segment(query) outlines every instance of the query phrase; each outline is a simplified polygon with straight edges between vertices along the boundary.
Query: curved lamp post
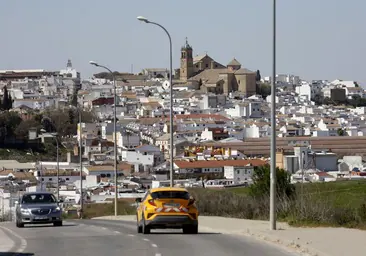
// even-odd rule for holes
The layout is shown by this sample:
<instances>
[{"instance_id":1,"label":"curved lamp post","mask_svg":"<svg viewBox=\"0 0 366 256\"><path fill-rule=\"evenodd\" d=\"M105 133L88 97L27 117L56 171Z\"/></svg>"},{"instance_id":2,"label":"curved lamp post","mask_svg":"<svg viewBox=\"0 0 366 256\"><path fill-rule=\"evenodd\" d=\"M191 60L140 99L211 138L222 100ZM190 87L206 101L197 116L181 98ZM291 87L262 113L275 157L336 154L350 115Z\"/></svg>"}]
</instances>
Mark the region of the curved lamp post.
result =
<instances>
[{"instance_id":1,"label":"curved lamp post","mask_svg":"<svg viewBox=\"0 0 366 256\"><path fill-rule=\"evenodd\" d=\"M113 80L114 100L114 122L113 120L114 126L114 173L115 193L115 216L117 216L118 206L118 186L117 181L118 183L117 174L118 174L117 169L117 145L116 122L116 105L117 101L116 86L116 82L114 74L108 67L101 65L94 61L90 61L89 63L94 66L102 68L108 71L112 76Z\"/></svg>"},{"instance_id":2,"label":"curved lamp post","mask_svg":"<svg viewBox=\"0 0 366 256\"><path fill-rule=\"evenodd\" d=\"M174 146L173 139L174 139L173 132L173 83L172 78L173 74L172 61L172 42L171 37L169 33L166 28L159 24L155 22L153 22L142 16L139 16L136 18L140 21L157 26L164 30L167 35L169 39L169 44L170 50L169 48L170 60L170 72L169 76L170 84L170 186L173 187L174 185L173 175L174 173L174 159L173 152L174 154L173 147Z\"/></svg>"}]
</instances>

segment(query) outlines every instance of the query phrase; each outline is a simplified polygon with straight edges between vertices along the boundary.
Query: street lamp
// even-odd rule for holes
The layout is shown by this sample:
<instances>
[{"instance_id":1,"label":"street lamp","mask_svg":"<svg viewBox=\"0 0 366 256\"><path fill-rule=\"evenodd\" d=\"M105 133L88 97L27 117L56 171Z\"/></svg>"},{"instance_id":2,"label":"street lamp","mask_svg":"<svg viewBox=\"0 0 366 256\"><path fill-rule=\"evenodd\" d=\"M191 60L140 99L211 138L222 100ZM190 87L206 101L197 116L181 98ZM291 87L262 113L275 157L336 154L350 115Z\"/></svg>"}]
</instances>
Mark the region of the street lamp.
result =
<instances>
[{"instance_id":1,"label":"street lamp","mask_svg":"<svg viewBox=\"0 0 366 256\"><path fill-rule=\"evenodd\" d=\"M57 158L56 156L57 166L57 172L56 170L57 174L56 174L57 176L57 187L56 191L57 195L57 199L58 201L60 200L59 193L59 142L57 138L57 134L52 134L52 137L55 139L56 143L56 148L57 146L56 150ZM43 129L41 129L41 132L45 132L45 130Z\"/></svg>"},{"instance_id":2,"label":"street lamp","mask_svg":"<svg viewBox=\"0 0 366 256\"><path fill-rule=\"evenodd\" d=\"M114 171L115 195L115 216L117 216L118 206L117 207L118 201L118 186L117 181L118 183L117 174L117 144L116 121L116 105L117 101L116 86L116 82L114 74L108 67L101 65L94 61L90 61L89 63L94 66L102 68L106 70L111 74L113 79L114 97L114 122L113 120L114 126Z\"/></svg>"},{"instance_id":3,"label":"street lamp","mask_svg":"<svg viewBox=\"0 0 366 256\"><path fill-rule=\"evenodd\" d=\"M271 91L271 136L270 159L270 216L270 230L276 230L276 80L276 21L276 0L273 0L273 58L272 68Z\"/></svg>"},{"instance_id":4,"label":"street lamp","mask_svg":"<svg viewBox=\"0 0 366 256\"><path fill-rule=\"evenodd\" d=\"M82 219L83 217L83 174L82 176L83 172L82 153L82 135L83 131L82 126L82 106L78 109L79 127L79 151L80 171L79 175L80 179L80 213L79 218Z\"/></svg>"},{"instance_id":5,"label":"street lamp","mask_svg":"<svg viewBox=\"0 0 366 256\"><path fill-rule=\"evenodd\" d=\"M173 149L174 144L173 141L174 138L173 133L173 82L172 75L173 77L172 58L172 42L171 37L169 33L166 28L159 24L148 20L148 19L142 16L138 16L137 18L138 20L146 23L155 25L159 27L164 30L167 35L169 39L170 51L170 72L169 76L170 86L170 187L173 187L174 183L173 177L174 169L174 165L173 160L174 162Z\"/></svg>"}]
</instances>

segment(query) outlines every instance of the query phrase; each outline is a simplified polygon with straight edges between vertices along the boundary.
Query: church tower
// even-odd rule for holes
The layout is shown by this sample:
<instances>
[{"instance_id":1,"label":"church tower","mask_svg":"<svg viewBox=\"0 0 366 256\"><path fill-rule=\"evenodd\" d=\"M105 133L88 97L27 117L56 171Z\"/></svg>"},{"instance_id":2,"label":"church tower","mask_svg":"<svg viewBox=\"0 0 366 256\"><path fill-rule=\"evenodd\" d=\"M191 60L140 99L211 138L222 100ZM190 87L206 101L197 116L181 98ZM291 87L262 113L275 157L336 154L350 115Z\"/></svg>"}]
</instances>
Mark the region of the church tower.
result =
<instances>
[{"instance_id":1,"label":"church tower","mask_svg":"<svg viewBox=\"0 0 366 256\"><path fill-rule=\"evenodd\" d=\"M186 40L185 45L181 48L181 52L180 71L180 79L184 81L186 81L191 77L192 77L194 73L193 62L193 50L191 46L189 45L187 37Z\"/></svg>"}]
</instances>

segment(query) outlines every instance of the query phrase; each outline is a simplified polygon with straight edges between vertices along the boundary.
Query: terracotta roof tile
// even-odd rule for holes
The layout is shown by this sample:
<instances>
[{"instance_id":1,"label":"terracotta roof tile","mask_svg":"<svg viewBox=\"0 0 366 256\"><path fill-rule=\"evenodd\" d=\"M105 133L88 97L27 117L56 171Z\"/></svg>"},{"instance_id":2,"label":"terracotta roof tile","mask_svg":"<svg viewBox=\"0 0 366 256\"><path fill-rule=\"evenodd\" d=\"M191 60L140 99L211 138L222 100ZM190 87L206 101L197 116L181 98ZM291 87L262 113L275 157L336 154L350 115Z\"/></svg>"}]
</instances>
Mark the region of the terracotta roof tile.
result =
<instances>
[{"instance_id":1,"label":"terracotta roof tile","mask_svg":"<svg viewBox=\"0 0 366 256\"><path fill-rule=\"evenodd\" d=\"M177 168L183 169L204 168L212 168L217 167L232 166L241 167L249 165L249 164L253 166L261 166L266 164L267 162L263 160L257 159L241 159L239 160L201 160L190 162L185 160L181 160L175 161L173 162L179 167Z\"/></svg>"}]
</instances>

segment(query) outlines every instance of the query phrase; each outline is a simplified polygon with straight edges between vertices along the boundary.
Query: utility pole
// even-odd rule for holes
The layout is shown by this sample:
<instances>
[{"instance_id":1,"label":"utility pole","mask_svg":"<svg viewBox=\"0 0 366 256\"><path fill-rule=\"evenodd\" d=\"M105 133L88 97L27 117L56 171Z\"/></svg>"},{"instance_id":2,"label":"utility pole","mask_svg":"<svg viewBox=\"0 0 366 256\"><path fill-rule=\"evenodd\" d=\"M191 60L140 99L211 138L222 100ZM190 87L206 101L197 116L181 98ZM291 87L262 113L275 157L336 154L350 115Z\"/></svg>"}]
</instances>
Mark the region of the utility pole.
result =
<instances>
[{"instance_id":1,"label":"utility pole","mask_svg":"<svg viewBox=\"0 0 366 256\"><path fill-rule=\"evenodd\" d=\"M273 0L273 59L272 68L271 91L271 136L270 159L270 230L276 230L276 135L277 137L276 130L276 0Z\"/></svg>"},{"instance_id":2,"label":"utility pole","mask_svg":"<svg viewBox=\"0 0 366 256\"><path fill-rule=\"evenodd\" d=\"M80 211L79 218L82 219L83 217L83 174L82 154L82 131L83 133L82 125L81 120L82 122L82 107L80 107L78 111L79 113L79 150L80 172Z\"/></svg>"}]
</instances>

